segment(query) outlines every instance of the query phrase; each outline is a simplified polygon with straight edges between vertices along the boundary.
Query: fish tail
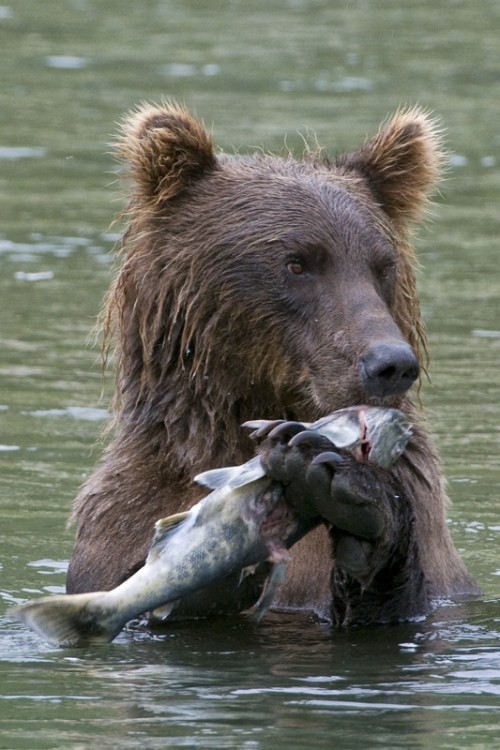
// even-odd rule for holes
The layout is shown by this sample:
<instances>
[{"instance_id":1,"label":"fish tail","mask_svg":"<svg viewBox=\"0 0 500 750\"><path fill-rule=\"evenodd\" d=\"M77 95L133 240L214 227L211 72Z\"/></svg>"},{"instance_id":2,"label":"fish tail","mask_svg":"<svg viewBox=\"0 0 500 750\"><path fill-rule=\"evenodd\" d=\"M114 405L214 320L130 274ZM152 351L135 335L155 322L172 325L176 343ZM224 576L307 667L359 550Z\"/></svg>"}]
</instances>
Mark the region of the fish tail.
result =
<instances>
[{"instance_id":1,"label":"fish tail","mask_svg":"<svg viewBox=\"0 0 500 750\"><path fill-rule=\"evenodd\" d=\"M91 593L47 597L22 605L11 610L10 614L30 627L35 631L46 641L53 644L65 646L75 646L93 643L101 643L111 641L121 629L121 625L116 625L116 618L111 615L115 614L110 608L103 606L102 596L106 596L107 592L93 592Z\"/></svg>"}]
</instances>

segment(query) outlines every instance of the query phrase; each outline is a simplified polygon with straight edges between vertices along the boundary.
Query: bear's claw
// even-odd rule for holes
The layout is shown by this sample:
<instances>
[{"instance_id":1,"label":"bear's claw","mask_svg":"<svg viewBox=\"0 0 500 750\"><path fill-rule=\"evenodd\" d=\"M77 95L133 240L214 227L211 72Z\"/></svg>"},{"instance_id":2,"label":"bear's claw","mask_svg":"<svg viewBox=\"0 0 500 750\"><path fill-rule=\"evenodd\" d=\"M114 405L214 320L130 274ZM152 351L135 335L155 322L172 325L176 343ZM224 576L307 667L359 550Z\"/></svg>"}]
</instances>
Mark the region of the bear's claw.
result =
<instances>
[{"instance_id":1,"label":"bear's claw","mask_svg":"<svg viewBox=\"0 0 500 750\"><path fill-rule=\"evenodd\" d=\"M297 431L288 443L289 447L295 447L304 444L304 443L313 448L321 448L325 449L325 446L331 445L330 441L318 432L311 430L304 429L299 432Z\"/></svg>"},{"instance_id":2,"label":"bear's claw","mask_svg":"<svg viewBox=\"0 0 500 750\"><path fill-rule=\"evenodd\" d=\"M282 419L274 420L255 420L247 421L241 425L243 427L254 431L250 434L250 438L256 440L265 437L275 428L286 421Z\"/></svg>"},{"instance_id":3,"label":"bear's claw","mask_svg":"<svg viewBox=\"0 0 500 750\"><path fill-rule=\"evenodd\" d=\"M289 421L285 421L275 427L268 435L269 438L287 443L297 435L303 433L306 429L305 425L299 422Z\"/></svg>"},{"instance_id":4,"label":"bear's claw","mask_svg":"<svg viewBox=\"0 0 500 750\"><path fill-rule=\"evenodd\" d=\"M325 451L315 456L311 461L311 465L325 464L330 465L334 472L344 460L341 455L333 451Z\"/></svg>"}]
</instances>

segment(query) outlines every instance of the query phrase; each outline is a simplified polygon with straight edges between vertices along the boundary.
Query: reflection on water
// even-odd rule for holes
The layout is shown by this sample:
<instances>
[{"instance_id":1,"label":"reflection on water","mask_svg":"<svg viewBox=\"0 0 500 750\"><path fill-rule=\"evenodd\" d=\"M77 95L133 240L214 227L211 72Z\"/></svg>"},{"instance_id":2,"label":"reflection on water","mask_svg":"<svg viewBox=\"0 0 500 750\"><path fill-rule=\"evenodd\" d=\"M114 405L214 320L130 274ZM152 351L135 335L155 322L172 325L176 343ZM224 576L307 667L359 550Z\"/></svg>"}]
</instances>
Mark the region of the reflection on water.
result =
<instances>
[{"instance_id":1,"label":"reflection on water","mask_svg":"<svg viewBox=\"0 0 500 750\"><path fill-rule=\"evenodd\" d=\"M456 0L392 2L308 0L220 0L206 5L195 0L163 0L125 5L117 0L54 0L46 4L19 0L0 7L0 48L2 52L2 111L0 115L0 465L1 469L0 648L0 748L59 748L116 747L287 748L491 748L498 744L500 673L500 609L499 394L498 207L500 190L498 117L500 15L495 0L469 4ZM453 501L450 524L455 541L485 592L476 602L443 605L428 620L396 627L337 632L303 618L269 615L258 627L248 618L176 625L153 634L132 626L110 646L75 650L51 648L7 616L12 605L40 595L62 592L73 532L64 528L72 497L99 457L101 432L107 423L110 382L102 382L97 350L88 346L101 300L111 276L111 251L121 231L111 220L123 203L108 143L121 114L144 99L160 100L162 96L185 100L214 129L217 142L228 150L260 147L303 149L301 133L316 134L331 152L358 145L397 105L418 101L439 113L449 131L450 173L432 223L420 239L422 305L432 348L431 381L422 393L443 458Z\"/></svg>"},{"instance_id":2,"label":"reflection on water","mask_svg":"<svg viewBox=\"0 0 500 750\"><path fill-rule=\"evenodd\" d=\"M61 704L78 720L72 724L72 741L84 741L88 734L101 735L106 746L134 747L141 737L148 737L148 747L176 746L225 747L311 747L312 736L317 747L344 747L423 748L461 747L448 742L470 731L475 741L488 736L488 722L495 723L500 696L497 601L479 607L473 604L444 608L428 622L387 629L380 628L332 634L329 628L296 618L270 616L259 628L246 618L176 626L172 631L156 636L138 631L122 634L112 646L73 651L44 648L27 632L5 631L1 655L9 660L14 682L7 693L19 703L18 736L28 736L33 724L33 704L43 703L47 724L40 740L52 741L54 734L62 736L67 722ZM9 647L12 656L3 656Z\"/></svg>"}]
</instances>

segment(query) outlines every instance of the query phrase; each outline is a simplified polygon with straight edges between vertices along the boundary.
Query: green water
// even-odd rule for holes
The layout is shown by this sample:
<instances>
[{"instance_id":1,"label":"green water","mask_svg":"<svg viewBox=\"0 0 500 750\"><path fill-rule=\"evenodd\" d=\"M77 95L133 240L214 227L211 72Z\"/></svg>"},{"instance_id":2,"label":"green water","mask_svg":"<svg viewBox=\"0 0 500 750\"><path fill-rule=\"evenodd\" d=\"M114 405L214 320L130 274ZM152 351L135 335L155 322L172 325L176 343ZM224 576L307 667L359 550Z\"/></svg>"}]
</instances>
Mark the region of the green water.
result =
<instances>
[{"instance_id":1,"label":"green water","mask_svg":"<svg viewBox=\"0 0 500 750\"><path fill-rule=\"evenodd\" d=\"M486 750L500 745L500 470L499 466L500 324L498 249L500 186L500 3L496 0L342 0L169 0L16 0L0 7L0 520L0 748L228 748L464 748ZM126 631L109 647L78 650L52 649L7 616L11 603L62 590L73 535L64 528L73 496L97 459L111 386L102 383L97 349L89 346L98 309L112 273L111 251L122 227L112 220L124 202L109 145L122 114L141 101L165 98L182 100L213 127L218 144L227 150L302 148L301 133L313 132L331 152L356 146L401 104L419 102L439 114L448 132L451 166L431 223L420 234L420 293L432 351L431 381L423 393L449 481L451 530L460 551L485 593L474 603L444 606L425 622L339 633L298 617L270 616L258 627L245 618L176 626L163 636Z\"/></svg>"}]
</instances>

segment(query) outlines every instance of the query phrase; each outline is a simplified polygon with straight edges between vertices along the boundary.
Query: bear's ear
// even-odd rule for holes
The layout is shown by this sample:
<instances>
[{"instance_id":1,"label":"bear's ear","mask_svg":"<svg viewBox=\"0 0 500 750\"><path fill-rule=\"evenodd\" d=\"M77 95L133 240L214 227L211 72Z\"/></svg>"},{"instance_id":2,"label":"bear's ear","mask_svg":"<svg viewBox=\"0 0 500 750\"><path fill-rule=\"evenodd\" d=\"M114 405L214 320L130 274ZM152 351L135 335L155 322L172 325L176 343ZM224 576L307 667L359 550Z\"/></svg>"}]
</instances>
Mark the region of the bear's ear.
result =
<instances>
[{"instance_id":1,"label":"bear's ear","mask_svg":"<svg viewBox=\"0 0 500 750\"><path fill-rule=\"evenodd\" d=\"M216 165L213 142L210 136L201 122L192 116L183 108L167 104L161 107L146 104L128 116L122 124L122 136L119 140L116 149L117 155L126 161L135 180L138 194L142 199L154 204L168 200L174 197Z\"/></svg>"},{"instance_id":2,"label":"bear's ear","mask_svg":"<svg viewBox=\"0 0 500 750\"><path fill-rule=\"evenodd\" d=\"M383 126L375 137L365 143L363 148L339 158L338 165L358 173L366 180L377 201L394 222L405 225L408 221L420 219L428 201L429 194L438 180L444 158L441 132L436 121L418 107L398 112Z\"/></svg>"}]
</instances>

